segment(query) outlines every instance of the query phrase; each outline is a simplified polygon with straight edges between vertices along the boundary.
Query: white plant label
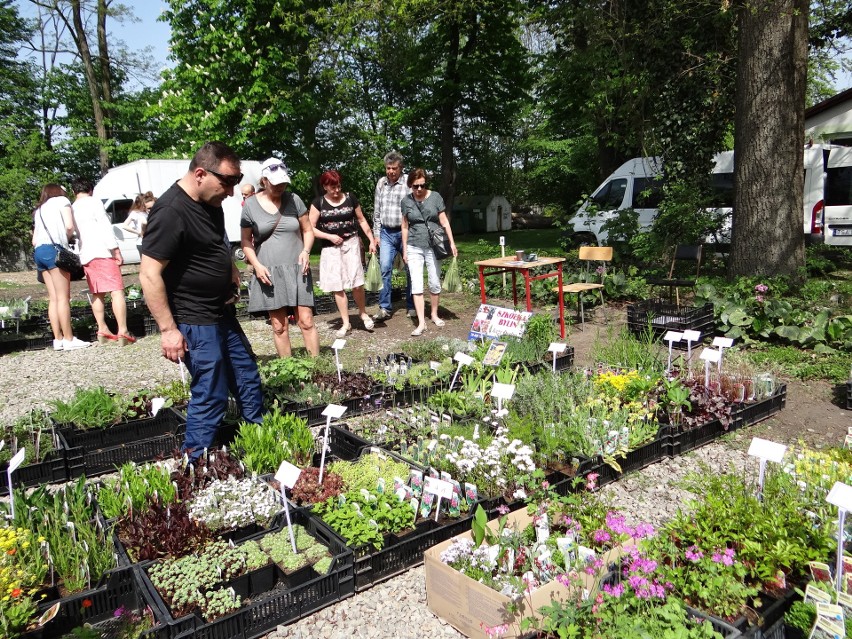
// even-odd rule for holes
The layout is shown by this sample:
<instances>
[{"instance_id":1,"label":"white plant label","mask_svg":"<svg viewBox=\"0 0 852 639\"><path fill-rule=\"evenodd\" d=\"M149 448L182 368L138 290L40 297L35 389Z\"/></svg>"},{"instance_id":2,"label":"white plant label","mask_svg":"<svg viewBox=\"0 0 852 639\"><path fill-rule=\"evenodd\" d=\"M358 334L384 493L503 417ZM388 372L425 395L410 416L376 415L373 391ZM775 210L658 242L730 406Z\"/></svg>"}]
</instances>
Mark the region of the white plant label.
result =
<instances>
[{"instance_id":1,"label":"white plant label","mask_svg":"<svg viewBox=\"0 0 852 639\"><path fill-rule=\"evenodd\" d=\"M826 498L827 502L845 511L849 511L852 510L852 486L840 482L836 482L830 491Z\"/></svg>"},{"instance_id":2,"label":"white plant label","mask_svg":"<svg viewBox=\"0 0 852 639\"><path fill-rule=\"evenodd\" d=\"M717 350L710 348L705 348L700 355L699 358L707 362L718 363L721 356L721 352Z\"/></svg>"},{"instance_id":3,"label":"white plant label","mask_svg":"<svg viewBox=\"0 0 852 639\"><path fill-rule=\"evenodd\" d=\"M457 352L453 359L461 365L467 366L473 363L474 359L471 356L461 352Z\"/></svg>"},{"instance_id":4,"label":"white plant label","mask_svg":"<svg viewBox=\"0 0 852 639\"><path fill-rule=\"evenodd\" d=\"M674 331L668 331L664 336L664 341L672 343L679 342L683 337L683 333Z\"/></svg>"},{"instance_id":5,"label":"white plant label","mask_svg":"<svg viewBox=\"0 0 852 639\"><path fill-rule=\"evenodd\" d=\"M430 361L429 364L431 370L434 371L439 371L441 366L440 362L434 361Z\"/></svg>"},{"instance_id":6,"label":"white plant label","mask_svg":"<svg viewBox=\"0 0 852 639\"><path fill-rule=\"evenodd\" d=\"M423 491L434 494L438 497L444 499L449 499L452 497L454 488L452 483L436 478L427 476L424 479Z\"/></svg>"},{"instance_id":7,"label":"white plant label","mask_svg":"<svg viewBox=\"0 0 852 639\"><path fill-rule=\"evenodd\" d=\"M276 480L280 482L284 486L291 489L294 487L298 480L302 471L296 466L286 461L282 461L274 476Z\"/></svg>"},{"instance_id":8,"label":"white plant label","mask_svg":"<svg viewBox=\"0 0 852 639\"><path fill-rule=\"evenodd\" d=\"M344 348L347 340L343 339L336 339L331 346L334 351L340 350Z\"/></svg>"},{"instance_id":9,"label":"white plant label","mask_svg":"<svg viewBox=\"0 0 852 639\"><path fill-rule=\"evenodd\" d=\"M515 391L515 384L510 384L496 383L493 384L491 395L499 399L507 400L511 399Z\"/></svg>"},{"instance_id":10,"label":"white plant label","mask_svg":"<svg viewBox=\"0 0 852 639\"><path fill-rule=\"evenodd\" d=\"M23 463L25 457L26 449L22 447L11 459L8 464L7 471L11 474L15 470Z\"/></svg>"},{"instance_id":11,"label":"white plant label","mask_svg":"<svg viewBox=\"0 0 852 639\"><path fill-rule=\"evenodd\" d=\"M338 419L347 411L347 407L340 405L330 404L320 413L324 416L333 418Z\"/></svg>"},{"instance_id":12,"label":"white plant label","mask_svg":"<svg viewBox=\"0 0 852 639\"><path fill-rule=\"evenodd\" d=\"M499 245L501 246L505 246L505 236L499 236Z\"/></svg>"},{"instance_id":13,"label":"white plant label","mask_svg":"<svg viewBox=\"0 0 852 639\"><path fill-rule=\"evenodd\" d=\"M692 330L684 330L682 336L683 334L683 338L689 342L696 342L700 340L701 336L701 332Z\"/></svg>"},{"instance_id":14,"label":"white plant label","mask_svg":"<svg viewBox=\"0 0 852 639\"><path fill-rule=\"evenodd\" d=\"M788 446L773 442L768 440L754 437L748 450L748 455L756 457L777 463L781 463Z\"/></svg>"},{"instance_id":15,"label":"white plant label","mask_svg":"<svg viewBox=\"0 0 852 639\"><path fill-rule=\"evenodd\" d=\"M725 337L718 336L713 339L712 345L718 348L731 348L733 344L733 339Z\"/></svg>"},{"instance_id":16,"label":"white plant label","mask_svg":"<svg viewBox=\"0 0 852 639\"><path fill-rule=\"evenodd\" d=\"M165 398L157 397L152 399L151 411L154 418L163 407L165 403Z\"/></svg>"},{"instance_id":17,"label":"white plant label","mask_svg":"<svg viewBox=\"0 0 852 639\"><path fill-rule=\"evenodd\" d=\"M559 353L563 353L567 348L567 344L559 342L554 342L549 344L548 352Z\"/></svg>"}]
</instances>

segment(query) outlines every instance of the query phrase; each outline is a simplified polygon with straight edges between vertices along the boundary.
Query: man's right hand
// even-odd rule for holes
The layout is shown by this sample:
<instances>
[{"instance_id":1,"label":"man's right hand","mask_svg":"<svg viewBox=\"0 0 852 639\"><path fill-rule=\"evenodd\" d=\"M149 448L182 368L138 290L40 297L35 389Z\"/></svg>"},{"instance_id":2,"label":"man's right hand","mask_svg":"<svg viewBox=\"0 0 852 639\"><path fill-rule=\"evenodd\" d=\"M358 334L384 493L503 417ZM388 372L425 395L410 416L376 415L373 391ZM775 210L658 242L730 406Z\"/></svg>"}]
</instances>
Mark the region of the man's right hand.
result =
<instances>
[{"instance_id":1,"label":"man's right hand","mask_svg":"<svg viewBox=\"0 0 852 639\"><path fill-rule=\"evenodd\" d=\"M176 363L185 356L186 348L186 342L181 332L176 327L162 332L161 335L161 345L163 356Z\"/></svg>"}]
</instances>

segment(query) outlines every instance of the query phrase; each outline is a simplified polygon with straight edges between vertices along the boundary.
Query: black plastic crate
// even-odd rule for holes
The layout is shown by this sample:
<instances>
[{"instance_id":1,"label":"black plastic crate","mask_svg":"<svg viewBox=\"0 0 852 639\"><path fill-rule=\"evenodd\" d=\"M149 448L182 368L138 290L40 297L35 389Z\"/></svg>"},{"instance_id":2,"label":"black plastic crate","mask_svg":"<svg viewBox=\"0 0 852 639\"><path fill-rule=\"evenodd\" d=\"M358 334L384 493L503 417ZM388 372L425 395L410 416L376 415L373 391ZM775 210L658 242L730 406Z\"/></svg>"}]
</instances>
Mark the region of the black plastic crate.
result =
<instances>
[{"instance_id":1,"label":"black plastic crate","mask_svg":"<svg viewBox=\"0 0 852 639\"><path fill-rule=\"evenodd\" d=\"M65 482L68 478L66 458L66 452L60 443L60 449L54 450L45 455L43 461L18 467L13 474L13 487L30 487L48 483ZM8 495L8 485L5 481L0 484L0 495ZM5 477L8 464L4 463L0 465L0 476Z\"/></svg>"},{"instance_id":2,"label":"black plastic crate","mask_svg":"<svg viewBox=\"0 0 852 639\"><path fill-rule=\"evenodd\" d=\"M697 427L681 430L682 427L674 426L670 427L669 440L669 446L668 450L671 457L676 457L698 448L720 437L730 430L725 429L721 422L717 419L705 423Z\"/></svg>"},{"instance_id":3,"label":"black plastic crate","mask_svg":"<svg viewBox=\"0 0 852 639\"><path fill-rule=\"evenodd\" d=\"M703 620L709 620L714 630L722 635L724 639L737 639L742 636L741 631L735 627L721 620L687 606L686 609L687 615L693 618Z\"/></svg>"},{"instance_id":4,"label":"black plastic crate","mask_svg":"<svg viewBox=\"0 0 852 639\"><path fill-rule=\"evenodd\" d=\"M564 352L556 358L556 373L570 369L574 363L574 347L568 346ZM536 374L553 370L553 364L552 353L548 359L539 362L525 363L525 365L530 374Z\"/></svg>"},{"instance_id":5,"label":"black plastic crate","mask_svg":"<svg viewBox=\"0 0 852 639\"><path fill-rule=\"evenodd\" d=\"M627 473L643 469L649 465L657 462L669 456L670 427L661 425L654 440L642 445L635 449L628 452L625 458L616 458L622 469L622 473Z\"/></svg>"},{"instance_id":6,"label":"black plastic crate","mask_svg":"<svg viewBox=\"0 0 852 639\"><path fill-rule=\"evenodd\" d=\"M768 398L749 404L736 404L734 410L734 424L731 428L736 429L755 424L770 417L784 408L786 404L787 390L786 384L780 384L776 390L775 394Z\"/></svg>"},{"instance_id":7,"label":"black plastic crate","mask_svg":"<svg viewBox=\"0 0 852 639\"><path fill-rule=\"evenodd\" d=\"M418 526L425 528L423 532L414 532L404 536L389 535L389 543L381 549L366 552L359 557L357 551L355 561L355 591L360 592L423 563L425 551L432 547L457 535L470 530L472 521L472 514L477 507L474 503L468 515L435 527L425 522L418 522Z\"/></svg>"},{"instance_id":8,"label":"black plastic crate","mask_svg":"<svg viewBox=\"0 0 852 639\"><path fill-rule=\"evenodd\" d=\"M52 347L53 334L46 333L39 337L23 337L23 336L0 340L0 355L23 351L46 350L49 346Z\"/></svg>"},{"instance_id":9,"label":"black plastic crate","mask_svg":"<svg viewBox=\"0 0 852 639\"><path fill-rule=\"evenodd\" d=\"M135 571L131 568L113 570L103 587L85 591L60 599L58 614L42 628L24 634L21 636L42 639L50 639L62 637L75 628L85 623L94 624L112 619L116 610L123 606L130 610L139 610L144 602ZM58 601L47 601L39 605L39 614L43 613Z\"/></svg>"},{"instance_id":10,"label":"black plastic crate","mask_svg":"<svg viewBox=\"0 0 852 639\"><path fill-rule=\"evenodd\" d=\"M650 327L652 333L655 340L660 340L669 331L681 332L688 330L700 331L702 335L702 341L712 336L715 330L715 323L713 305L709 304L699 307L682 306L660 299L649 299L627 306L627 320L629 331L638 337L645 335ZM674 344L675 348L686 349L688 345L683 341Z\"/></svg>"},{"instance_id":11,"label":"black plastic crate","mask_svg":"<svg viewBox=\"0 0 852 639\"><path fill-rule=\"evenodd\" d=\"M131 461L136 462L150 461L160 456L169 456L174 449L182 444L185 422L179 413L171 409L164 409L156 417L117 424L105 429L85 431L69 428L59 428L59 436L64 442L67 450L66 455L68 478L75 479L84 474L89 477L114 471L115 467Z\"/></svg>"},{"instance_id":12,"label":"black plastic crate","mask_svg":"<svg viewBox=\"0 0 852 639\"><path fill-rule=\"evenodd\" d=\"M329 436L328 443L331 453L339 459L348 461L353 460L360 456L362 450L366 447L372 446L372 443L365 440L350 430L347 424L343 423L341 424L333 424L329 430ZM321 441L322 434L320 434L319 446L321 446Z\"/></svg>"},{"instance_id":13,"label":"black plastic crate","mask_svg":"<svg viewBox=\"0 0 852 639\"><path fill-rule=\"evenodd\" d=\"M336 403L347 407L346 416L351 416L358 415L377 410L382 406L382 393L375 393L368 396L347 399ZM321 414L326 409L326 405L319 405L317 406L303 406L295 410L296 414L308 421L308 425L312 426L326 423L326 417Z\"/></svg>"},{"instance_id":14,"label":"black plastic crate","mask_svg":"<svg viewBox=\"0 0 852 639\"><path fill-rule=\"evenodd\" d=\"M785 639L784 616L796 600L800 598L796 591L792 589L779 599L775 600L760 612L760 625L747 628L743 631L742 636L749 639ZM761 592L761 599L771 599Z\"/></svg>"},{"instance_id":15,"label":"black plastic crate","mask_svg":"<svg viewBox=\"0 0 852 639\"><path fill-rule=\"evenodd\" d=\"M227 639L238 638L253 639L273 631L277 626L291 623L354 594L354 577L353 554L334 533L317 518L302 509L291 510L291 521L306 527L311 534L328 546L334 557L331 568L327 574L319 576L295 587L274 589L266 593L253 593L250 603L234 613L208 623L194 615L174 620L159 594L143 572L142 577L143 583L156 603L165 628L157 637L164 639L175 639L179 636L195 637L199 639ZM256 587L262 580L258 580L249 583L249 588ZM273 567L273 574L279 577L284 574Z\"/></svg>"}]
</instances>

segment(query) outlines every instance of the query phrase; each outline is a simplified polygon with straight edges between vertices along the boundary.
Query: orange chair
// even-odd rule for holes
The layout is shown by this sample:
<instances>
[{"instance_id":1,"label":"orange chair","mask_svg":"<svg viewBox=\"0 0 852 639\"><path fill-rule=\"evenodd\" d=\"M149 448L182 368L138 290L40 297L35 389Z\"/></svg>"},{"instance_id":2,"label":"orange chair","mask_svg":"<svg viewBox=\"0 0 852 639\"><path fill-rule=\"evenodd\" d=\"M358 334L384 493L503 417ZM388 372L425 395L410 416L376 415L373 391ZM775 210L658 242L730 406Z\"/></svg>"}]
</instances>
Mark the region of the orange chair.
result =
<instances>
[{"instance_id":1,"label":"orange chair","mask_svg":"<svg viewBox=\"0 0 852 639\"><path fill-rule=\"evenodd\" d=\"M583 293L594 290L598 290L600 295L601 303L603 305L604 278L606 273L606 262L612 261L613 247L600 247L584 246L579 248L579 259L585 261L583 281L569 284L563 286L563 293L577 294L581 321L581 330L584 330L584 312ZM604 262L604 268L601 274L599 283L591 281L591 266L593 262ZM556 286L553 290L558 293L559 289Z\"/></svg>"}]
</instances>

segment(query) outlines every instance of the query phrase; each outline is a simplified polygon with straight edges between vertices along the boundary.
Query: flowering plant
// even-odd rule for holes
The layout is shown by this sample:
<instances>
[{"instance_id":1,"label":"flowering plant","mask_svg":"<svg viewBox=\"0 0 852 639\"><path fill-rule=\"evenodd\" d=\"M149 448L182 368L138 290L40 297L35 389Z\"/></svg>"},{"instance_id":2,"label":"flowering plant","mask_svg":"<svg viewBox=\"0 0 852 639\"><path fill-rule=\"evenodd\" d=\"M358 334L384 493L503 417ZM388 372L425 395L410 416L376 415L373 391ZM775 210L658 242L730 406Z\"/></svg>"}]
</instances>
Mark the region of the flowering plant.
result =
<instances>
[{"instance_id":1,"label":"flowering plant","mask_svg":"<svg viewBox=\"0 0 852 639\"><path fill-rule=\"evenodd\" d=\"M746 584L747 571L741 562L737 560L734 549L714 547L706 550L696 545L692 545L683 550L670 554L664 553L660 558L662 575L672 587L673 592L694 608L713 614L721 618L730 620L739 615L749 600L758 594L758 588Z\"/></svg>"}]
</instances>

